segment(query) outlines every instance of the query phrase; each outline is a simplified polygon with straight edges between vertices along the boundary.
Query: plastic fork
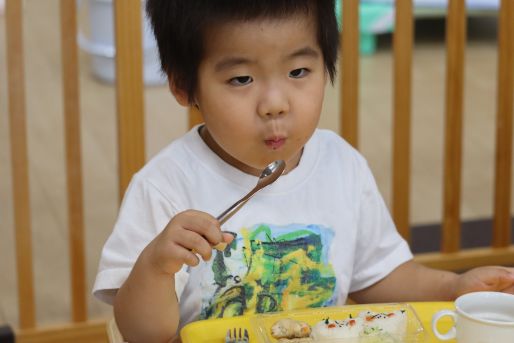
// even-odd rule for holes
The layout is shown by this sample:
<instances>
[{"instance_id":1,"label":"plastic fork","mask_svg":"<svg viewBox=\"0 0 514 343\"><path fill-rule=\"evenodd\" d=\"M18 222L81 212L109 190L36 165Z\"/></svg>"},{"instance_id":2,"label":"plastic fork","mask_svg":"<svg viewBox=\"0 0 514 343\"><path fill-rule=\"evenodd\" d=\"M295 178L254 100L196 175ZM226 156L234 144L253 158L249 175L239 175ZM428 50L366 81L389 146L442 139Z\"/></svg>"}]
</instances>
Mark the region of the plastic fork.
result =
<instances>
[{"instance_id":1,"label":"plastic fork","mask_svg":"<svg viewBox=\"0 0 514 343\"><path fill-rule=\"evenodd\" d=\"M248 343L249 341L249 337L248 330L246 329L243 330L242 328L234 328L228 330L227 333L225 340L225 343Z\"/></svg>"}]
</instances>

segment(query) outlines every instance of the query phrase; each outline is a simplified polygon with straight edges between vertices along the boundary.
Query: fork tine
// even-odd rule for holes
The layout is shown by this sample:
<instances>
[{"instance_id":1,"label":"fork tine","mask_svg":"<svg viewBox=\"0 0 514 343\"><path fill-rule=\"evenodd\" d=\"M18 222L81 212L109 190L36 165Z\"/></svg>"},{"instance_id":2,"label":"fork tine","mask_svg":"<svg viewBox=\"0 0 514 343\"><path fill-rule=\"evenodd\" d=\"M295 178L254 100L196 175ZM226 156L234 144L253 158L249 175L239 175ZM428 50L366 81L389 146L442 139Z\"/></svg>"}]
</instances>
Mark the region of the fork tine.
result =
<instances>
[{"instance_id":1,"label":"fork tine","mask_svg":"<svg viewBox=\"0 0 514 343\"><path fill-rule=\"evenodd\" d=\"M231 331L232 330L228 329L227 334L225 339L225 343L233 343L233 341L231 335Z\"/></svg>"},{"instance_id":2,"label":"fork tine","mask_svg":"<svg viewBox=\"0 0 514 343\"><path fill-rule=\"evenodd\" d=\"M249 341L249 334L247 329L244 329L240 327L236 327L232 328L229 328L225 337L225 343L248 343Z\"/></svg>"}]
</instances>

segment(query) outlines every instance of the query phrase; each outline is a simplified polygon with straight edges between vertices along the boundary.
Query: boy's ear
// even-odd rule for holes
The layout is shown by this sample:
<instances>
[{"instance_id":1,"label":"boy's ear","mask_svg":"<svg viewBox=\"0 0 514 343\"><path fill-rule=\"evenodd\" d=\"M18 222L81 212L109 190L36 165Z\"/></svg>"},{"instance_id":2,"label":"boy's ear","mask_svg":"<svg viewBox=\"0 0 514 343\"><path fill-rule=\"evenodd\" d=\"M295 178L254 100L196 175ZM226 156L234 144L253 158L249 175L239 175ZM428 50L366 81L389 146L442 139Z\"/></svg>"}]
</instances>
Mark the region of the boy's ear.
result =
<instances>
[{"instance_id":1,"label":"boy's ear","mask_svg":"<svg viewBox=\"0 0 514 343\"><path fill-rule=\"evenodd\" d=\"M189 103L187 94L188 93L183 90L178 88L174 82L171 76L168 76L168 80L169 88L173 95L176 99L179 104L185 107L189 107Z\"/></svg>"}]
</instances>

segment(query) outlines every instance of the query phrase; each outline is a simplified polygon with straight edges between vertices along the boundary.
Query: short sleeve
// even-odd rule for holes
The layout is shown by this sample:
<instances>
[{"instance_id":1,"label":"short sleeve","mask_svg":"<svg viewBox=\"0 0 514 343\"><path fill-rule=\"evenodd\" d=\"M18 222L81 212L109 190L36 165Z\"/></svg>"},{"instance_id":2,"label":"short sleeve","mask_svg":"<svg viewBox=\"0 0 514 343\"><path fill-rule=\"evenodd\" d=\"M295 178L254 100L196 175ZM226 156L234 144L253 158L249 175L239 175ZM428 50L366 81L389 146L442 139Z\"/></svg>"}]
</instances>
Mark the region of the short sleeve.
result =
<instances>
[{"instance_id":1,"label":"short sleeve","mask_svg":"<svg viewBox=\"0 0 514 343\"><path fill-rule=\"evenodd\" d=\"M394 224L373 177L366 162L362 160L363 166L362 170L363 174L363 179L357 213L358 219L357 238L354 263L354 271L350 287L350 292L361 290L374 284L385 277L400 265L412 259L412 254L407 243L399 234Z\"/></svg>"},{"instance_id":2,"label":"short sleeve","mask_svg":"<svg viewBox=\"0 0 514 343\"><path fill-rule=\"evenodd\" d=\"M175 206L149 182L141 178L136 174L133 178L124 197L114 229L103 248L98 271L92 293L99 299L107 303L112 304L116 293L128 276L143 249L163 230L173 216L178 212ZM176 275L175 279L176 291L179 298L188 278L187 270L184 266Z\"/></svg>"}]
</instances>

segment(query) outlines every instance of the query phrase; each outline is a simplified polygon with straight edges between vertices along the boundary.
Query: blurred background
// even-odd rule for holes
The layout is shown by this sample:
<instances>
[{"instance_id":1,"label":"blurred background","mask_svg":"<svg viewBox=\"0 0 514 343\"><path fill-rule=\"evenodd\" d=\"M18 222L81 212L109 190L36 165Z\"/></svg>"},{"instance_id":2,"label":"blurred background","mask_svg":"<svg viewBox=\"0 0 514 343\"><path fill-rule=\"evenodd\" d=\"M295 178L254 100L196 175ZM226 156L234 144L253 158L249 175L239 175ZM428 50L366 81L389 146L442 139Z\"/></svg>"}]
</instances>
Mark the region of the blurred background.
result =
<instances>
[{"instance_id":1,"label":"blurred background","mask_svg":"<svg viewBox=\"0 0 514 343\"><path fill-rule=\"evenodd\" d=\"M65 322L70 315L68 240L66 209L66 185L64 152L59 13L59 0L25 0L23 5L26 92L30 190L35 270L37 323ZM88 288L92 287L102 246L112 229L118 208L115 88L112 83L113 54L112 27L112 6L108 0L79 1L78 11L82 50L80 54L80 103L81 111L87 270ZM435 227L441 223L446 55L445 46L445 7L418 12L415 22L415 40L413 82L411 224L414 230ZM493 8L476 10L468 20L468 44L466 50L462 198L461 215L465 221L487 220L492 216L497 73L497 11ZM360 113L359 149L368 161L387 204L391 197L392 67L392 38L394 11L390 5L375 8L369 7L361 15ZM16 326L18 319L15 266L11 162L8 131L5 18L0 14L0 297L0 315L9 323ZM158 70L158 62L155 58L155 44L147 31L144 35L145 72L146 154L147 160L172 140L185 133L188 128L187 110L176 104ZM320 127L339 131L339 83L327 87ZM90 297L88 305L90 318L111 316L111 308ZM486 235L481 238L485 246L491 239Z\"/></svg>"}]
</instances>

